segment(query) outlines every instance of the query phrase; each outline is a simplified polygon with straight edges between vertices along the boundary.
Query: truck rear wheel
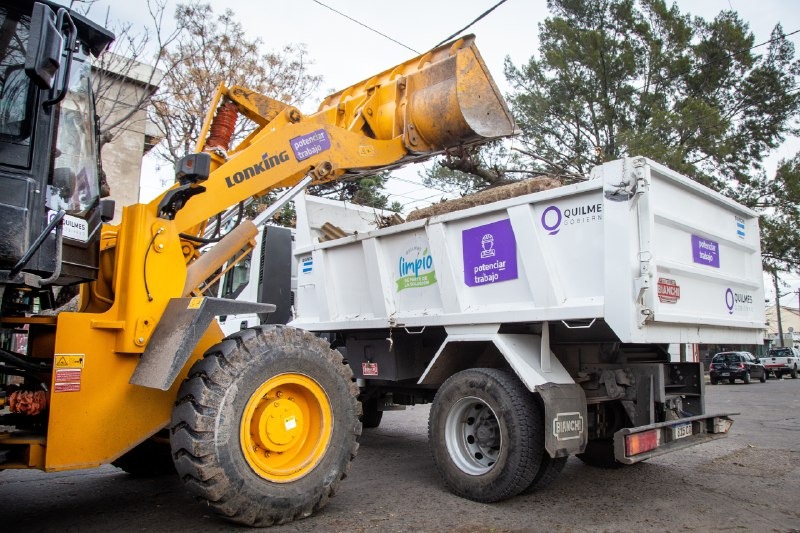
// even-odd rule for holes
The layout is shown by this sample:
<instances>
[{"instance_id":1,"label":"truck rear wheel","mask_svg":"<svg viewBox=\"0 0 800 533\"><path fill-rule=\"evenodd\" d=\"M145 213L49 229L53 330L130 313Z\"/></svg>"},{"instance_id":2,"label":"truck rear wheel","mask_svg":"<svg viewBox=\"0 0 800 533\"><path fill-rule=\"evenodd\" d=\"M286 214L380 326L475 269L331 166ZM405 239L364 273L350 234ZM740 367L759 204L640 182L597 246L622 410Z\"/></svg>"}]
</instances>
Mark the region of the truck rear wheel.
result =
<instances>
[{"instance_id":1,"label":"truck rear wheel","mask_svg":"<svg viewBox=\"0 0 800 533\"><path fill-rule=\"evenodd\" d=\"M625 465L615 460L613 438L593 439L588 442L584 452L576 455L581 461L590 466L600 468L613 469L620 468Z\"/></svg>"},{"instance_id":2,"label":"truck rear wheel","mask_svg":"<svg viewBox=\"0 0 800 533\"><path fill-rule=\"evenodd\" d=\"M522 493L529 494L546 488L551 485L565 467L568 457L553 458L545 451L543 454L539 470L531 484Z\"/></svg>"},{"instance_id":3,"label":"truck rear wheel","mask_svg":"<svg viewBox=\"0 0 800 533\"><path fill-rule=\"evenodd\" d=\"M798 375L798 369L796 365L791 371L790 375L792 379L797 379Z\"/></svg>"},{"instance_id":4,"label":"truck rear wheel","mask_svg":"<svg viewBox=\"0 0 800 533\"><path fill-rule=\"evenodd\" d=\"M444 382L435 396L429 417L429 440L434 462L447 487L456 495L480 502L494 502L515 496L531 485L539 469L544 448L543 415L531 394L513 374L495 369L477 368L456 373Z\"/></svg>"},{"instance_id":5,"label":"truck rear wheel","mask_svg":"<svg viewBox=\"0 0 800 533\"><path fill-rule=\"evenodd\" d=\"M173 414L171 444L176 469L190 491L227 520L251 526L268 526L306 517L323 507L346 475L358 448L356 440L361 431L358 389L352 378L352 372L339 353L310 333L283 326L263 326L236 333L208 350L203 358L193 366L181 387Z\"/></svg>"},{"instance_id":6,"label":"truck rear wheel","mask_svg":"<svg viewBox=\"0 0 800 533\"><path fill-rule=\"evenodd\" d=\"M547 488L559 475L565 466L569 457L552 458L546 450L542 453L542 457L539 469L534 479L528 487L522 491L523 494L529 494ZM544 405L540 395L536 394L534 396L542 413L544 413Z\"/></svg>"},{"instance_id":7,"label":"truck rear wheel","mask_svg":"<svg viewBox=\"0 0 800 533\"><path fill-rule=\"evenodd\" d=\"M371 429L379 427L384 412L379 410L378 401L376 396L362 402L362 408L363 412L361 420L364 429Z\"/></svg>"}]
</instances>

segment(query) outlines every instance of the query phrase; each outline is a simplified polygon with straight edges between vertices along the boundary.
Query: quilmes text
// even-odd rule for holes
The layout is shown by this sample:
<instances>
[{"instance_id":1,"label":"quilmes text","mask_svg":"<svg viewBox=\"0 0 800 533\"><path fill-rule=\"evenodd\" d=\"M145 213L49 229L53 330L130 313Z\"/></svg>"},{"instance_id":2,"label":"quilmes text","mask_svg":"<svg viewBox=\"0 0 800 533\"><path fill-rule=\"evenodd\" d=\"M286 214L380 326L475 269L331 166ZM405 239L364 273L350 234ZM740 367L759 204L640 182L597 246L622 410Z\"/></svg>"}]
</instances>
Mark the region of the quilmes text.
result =
<instances>
[{"instance_id":1,"label":"quilmes text","mask_svg":"<svg viewBox=\"0 0 800 533\"><path fill-rule=\"evenodd\" d=\"M226 185L230 188L240 183L269 170L274 167L279 165L284 162L288 161L290 158L287 151L283 151L276 155L270 156L266 152L262 156L262 161L233 174L225 178Z\"/></svg>"}]
</instances>

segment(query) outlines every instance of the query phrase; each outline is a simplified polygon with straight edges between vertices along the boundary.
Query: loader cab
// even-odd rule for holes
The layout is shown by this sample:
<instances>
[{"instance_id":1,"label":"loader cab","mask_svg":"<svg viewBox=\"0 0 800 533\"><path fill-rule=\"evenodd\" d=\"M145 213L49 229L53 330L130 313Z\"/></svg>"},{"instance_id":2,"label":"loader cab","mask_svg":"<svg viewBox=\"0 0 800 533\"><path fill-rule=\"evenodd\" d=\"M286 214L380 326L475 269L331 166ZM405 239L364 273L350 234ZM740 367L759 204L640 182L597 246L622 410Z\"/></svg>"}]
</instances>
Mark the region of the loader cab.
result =
<instances>
[{"instance_id":1,"label":"loader cab","mask_svg":"<svg viewBox=\"0 0 800 533\"><path fill-rule=\"evenodd\" d=\"M0 292L10 286L35 294L40 286L48 290L50 285L68 285L94 279L97 271L101 217L98 140L92 86L91 58L100 54L113 40L113 34L56 3L1 0L0 5Z\"/></svg>"}]
</instances>

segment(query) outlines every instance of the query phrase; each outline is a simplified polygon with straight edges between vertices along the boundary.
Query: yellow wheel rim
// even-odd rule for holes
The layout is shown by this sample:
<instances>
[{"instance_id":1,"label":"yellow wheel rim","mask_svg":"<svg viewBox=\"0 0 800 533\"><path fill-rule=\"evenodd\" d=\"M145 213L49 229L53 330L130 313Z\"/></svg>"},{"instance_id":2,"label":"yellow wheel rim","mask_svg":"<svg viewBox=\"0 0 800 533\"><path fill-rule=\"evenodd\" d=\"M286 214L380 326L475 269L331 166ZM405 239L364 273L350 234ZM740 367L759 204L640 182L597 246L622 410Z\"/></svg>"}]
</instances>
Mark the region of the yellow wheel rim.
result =
<instances>
[{"instance_id":1,"label":"yellow wheel rim","mask_svg":"<svg viewBox=\"0 0 800 533\"><path fill-rule=\"evenodd\" d=\"M302 374L289 373L276 376L266 381L255 391L246 404L241 424L241 440L244 457L258 475L272 482L285 483L301 478L313 469L321 460L330 443L333 427L333 419L329 400L321 386L311 378Z\"/></svg>"}]
</instances>

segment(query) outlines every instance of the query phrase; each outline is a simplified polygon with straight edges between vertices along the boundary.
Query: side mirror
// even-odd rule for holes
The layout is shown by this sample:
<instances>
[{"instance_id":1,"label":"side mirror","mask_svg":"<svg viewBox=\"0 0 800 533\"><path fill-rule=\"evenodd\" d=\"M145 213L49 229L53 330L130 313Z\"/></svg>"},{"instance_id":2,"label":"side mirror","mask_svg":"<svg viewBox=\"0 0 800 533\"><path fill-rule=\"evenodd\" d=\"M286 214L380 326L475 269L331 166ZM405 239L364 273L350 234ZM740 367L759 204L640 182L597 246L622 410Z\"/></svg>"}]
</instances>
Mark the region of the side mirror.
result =
<instances>
[{"instance_id":1,"label":"side mirror","mask_svg":"<svg viewBox=\"0 0 800 533\"><path fill-rule=\"evenodd\" d=\"M115 209L115 200L108 198L104 198L100 200L101 222L109 222L114 219Z\"/></svg>"},{"instance_id":2,"label":"side mirror","mask_svg":"<svg viewBox=\"0 0 800 533\"><path fill-rule=\"evenodd\" d=\"M29 40L25 63L25 70L29 77L42 89L52 89L60 66L62 52L64 43L64 39L56 25L56 16L48 6L37 2L33 7Z\"/></svg>"}]
</instances>

